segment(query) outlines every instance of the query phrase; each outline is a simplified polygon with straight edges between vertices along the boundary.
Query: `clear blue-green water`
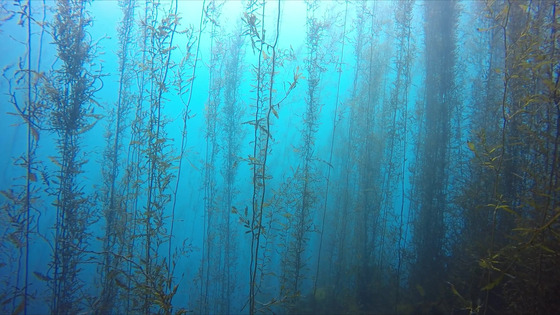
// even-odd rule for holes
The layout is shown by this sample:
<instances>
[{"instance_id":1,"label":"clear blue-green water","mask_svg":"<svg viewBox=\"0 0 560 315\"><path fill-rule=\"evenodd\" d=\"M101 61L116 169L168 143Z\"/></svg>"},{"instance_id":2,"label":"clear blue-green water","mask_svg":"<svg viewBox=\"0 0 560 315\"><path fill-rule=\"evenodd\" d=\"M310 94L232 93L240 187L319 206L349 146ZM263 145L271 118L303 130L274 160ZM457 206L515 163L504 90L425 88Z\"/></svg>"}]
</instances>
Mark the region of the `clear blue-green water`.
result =
<instances>
[{"instance_id":1,"label":"clear blue-green water","mask_svg":"<svg viewBox=\"0 0 560 315\"><path fill-rule=\"evenodd\" d=\"M559 289L560 181L559 1L553 0L529 1L177 1L48 1L4 1L0 5L0 101L0 206L0 314L236 314L240 313L373 314L456 314L553 313L559 306L554 293Z\"/></svg>"}]
</instances>

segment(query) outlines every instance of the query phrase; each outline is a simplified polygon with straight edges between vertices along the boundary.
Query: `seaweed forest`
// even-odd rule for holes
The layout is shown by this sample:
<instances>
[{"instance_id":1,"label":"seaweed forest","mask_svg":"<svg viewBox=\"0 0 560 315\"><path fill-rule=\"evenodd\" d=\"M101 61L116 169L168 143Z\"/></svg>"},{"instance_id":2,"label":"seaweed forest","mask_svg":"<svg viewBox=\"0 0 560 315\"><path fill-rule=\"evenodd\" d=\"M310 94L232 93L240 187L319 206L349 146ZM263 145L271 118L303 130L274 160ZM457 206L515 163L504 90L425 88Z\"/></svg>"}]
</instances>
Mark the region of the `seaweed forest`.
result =
<instances>
[{"instance_id":1,"label":"seaweed forest","mask_svg":"<svg viewBox=\"0 0 560 315\"><path fill-rule=\"evenodd\" d=\"M517 314L553 314L560 308L560 0L397 0L393 1L319 0L0 0L0 314Z\"/></svg>"}]
</instances>

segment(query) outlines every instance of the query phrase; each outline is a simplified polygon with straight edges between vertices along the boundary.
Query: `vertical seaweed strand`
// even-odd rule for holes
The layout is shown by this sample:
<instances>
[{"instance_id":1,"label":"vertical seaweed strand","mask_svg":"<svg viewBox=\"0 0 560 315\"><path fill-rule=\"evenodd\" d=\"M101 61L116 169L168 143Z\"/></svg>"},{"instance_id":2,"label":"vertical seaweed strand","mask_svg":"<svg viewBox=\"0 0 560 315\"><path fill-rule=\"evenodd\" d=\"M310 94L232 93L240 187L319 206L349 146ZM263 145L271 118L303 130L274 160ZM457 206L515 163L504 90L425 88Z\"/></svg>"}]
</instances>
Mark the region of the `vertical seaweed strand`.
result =
<instances>
[{"instance_id":1,"label":"vertical seaweed strand","mask_svg":"<svg viewBox=\"0 0 560 315\"><path fill-rule=\"evenodd\" d=\"M244 33L250 37L252 45L253 53L256 50L258 61L253 71L255 76L255 84L253 85L255 94L255 119L251 122L254 126L254 139L252 156L249 159L252 169L252 181L253 187L251 213L245 225L249 230L251 237L249 275L249 313L254 314L256 310L256 306L255 302L257 291L257 273L259 261L258 252L260 233L260 225L256 222L261 215L262 209L258 199L262 194L264 199L266 177L259 178L265 173L264 165L261 160L260 153L263 152L265 156L268 152L261 149L262 142L261 129L263 117L264 80L265 66L263 60L263 55L265 44L264 20L265 14L266 2L251 1L247 6L244 18L244 20L248 28ZM259 6L261 10L261 20L257 17Z\"/></svg>"},{"instance_id":2,"label":"vertical seaweed strand","mask_svg":"<svg viewBox=\"0 0 560 315\"><path fill-rule=\"evenodd\" d=\"M106 130L107 145L104 155L105 159L102 172L104 180L103 213L105 220L105 234L103 248L103 259L101 271L102 288L100 302L96 304L97 311L104 314L119 306L114 304L118 297L119 288L116 284L121 270L121 256L125 248L126 233L126 209L123 202L124 196L118 186L118 178L122 162L119 158L122 148L122 139L125 133L126 119L132 104L130 89L132 76L129 52L131 43L134 18L135 1L119 1L123 16L118 28L119 36L119 48L118 52L119 62L118 68L119 82L117 99L115 108L111 110L109 117L110 123Z\"/></svg>"},{"instance_id":3,"label":"vertical seaweed strand","mask_svg":"<svg viewBox=\"0 0 560 315\"><path fill-rule=\"evenodd\" d=\"M164 226L166 205L170 202L169 185L174 176L171 172L173 160L170 153L170 146L165 127L167 120L163 112L165 99L164 94L168 92L168 78L169 72L172 67L171 56L174 49L174 39L179 21L177 14L178 0L170 2L169 10L159 9L160 3L153 3L153 23L149 30L151 34L149 53L152 59L150 64L151 72L148 101L150 106L147 129L148 141L145 153L148 157L147 194L144 216L146 231L145 255L146 259L145 278L148 289L145 294L150 298L143 306L143 311L148 313L153 312L154 306L147 303L151 302L159 307L159 311L169 315L172 311L171 301L178 287L172 287L173 279L169 277L167 260L171 261L172 257L161 257L160 249L164 242L169 241ZM162 17L158 19L160 12Z\"/></svg>"},{"instance_id":4,"label":"vertical seaweed strand","mask_svg":"<svg viewBox=\"0 0 560 315\"><path fill-rule=\"evenodd\" d=\"M41 65L42 41L45 30L40 21L33 16L34 10L30 0L14 5L21 11L10 11L3 7L10 15L2 21L8 21L12 17L19 16L17 23L25 29L26 40L22 42L25 46L25 54L21 56L17 67L8 66L3 69L2 77L6 80L8 101L13 106L14 112L8 113L20 117L26 129L26 139L24 152L14 160L14 166L21 167L24 175L14 179L13 188L0 191L0 194L7 200L0 207L0 218L3 222L1 238L3 254L2 259L3 276L1 280L3 288L0 294L3 298L2 311L15 314L22 312L27 315L30 302L30 286L29 269L32 237L36 232L32 230L38 223L38 219L41 213L36 207L36 195L41 192L37 181L47 178L43 164L36 156L40 132L44 127L42 122L45 116L45 104L40 99L39 84L44 77L40 73ZM40 33L37 48L33 45L34 35L33 31L35 24L39 25ZM24 179L25 183L20 183L19 178ZM36 57L36 66L32 63ZM45 18L43 13L43 24Z\"/></svg>"},{"instance_id":5,"label":"vertical seaweed strand","mask_svg":"<svg viewBox=\"0 0 560 315\"><path fill-rule=\"evenodd\" d=\"M323 205L320 228L319 232L320 236L315 277L313 288L313 296L316 296L321 270L321 258L323 249L325 222L329 200L330 180L333 160L334 145L336 132L336 128L339 122L339 113L340 91L342 75L342 67L344 59L344 51L346 40L346 32L348 13L348 7L349 1L345 0L345 4L343 26L341 37L340 55L337 64L337 74L336 95L334 100L333 119L333 125L329 150L329 157L327 165L327 177L326 175Z\"/></svg>"},{"instance_id":6,"label":"vertical seaweed strand","mask_svg":"<svg viewBox=\"0 0 560 315\"><path fill-rule=\"evenodd\" d=\"M130 259L127 261L126 274L126 280L125 284L127 288L125 309L127 312L134 311L138 312L135 288L137 278L134 273L134 269L138 267L135 257L138 255L136 251L138 242L142 239L140 222L141 216L140 206L141 202L141 196L145 195L143 190L145 182L146 164L145 160L146 158L142 153L143 145L146 141L147 136L143 131L145 128L145 93L148 80L147 71L147 58L148 32L147 27L149 16L149 7L146 0L143 6L143 14L139 20L138 32L140 33L138 40L135 44L140 53L131 56L131 62L135 70L135 87L137 92L134 98L135 105L133 118L130 125L130 139L126 162L126 173L123 180L126 187L126 196L123 207L127 209L127 226L132 226L129 230L129 241L127 245L126 254Z\"/></svg>"},{"instance_id":7,"label":"vertical seaweed strand","mask_svg":"<svg viewBox=\"0 0 560 315\"><path fill-rule=\"evenodd\" d=\"M220 97L223 86L222 67L221 57L223 53L223 43L219 35L221 27L218 23L223 3L219 5L216 0L211 0L205 9L206 21L211 23L210 32L210 42L209 89L205 109L206 127L205 134L206 142L204 176L204 232L205 240L203 244L203 255L201 265L201 283L202 313L216 313L217 309L211 307L219 307L216 291L220 285L216 279L220 276L219 271L221 263L219 255L221 245L219 241L219 225L218 206L216 198L216 159L219 149L217 138L218 114L220 107ZM209 297L214 303L208 303Z\"/></svg>"},{"instance_id":8,"label":"vertical seaweed strand","mask_svg":"<svg viewBox=\"0 0 560 315\"><path fill-rule=\"evenodd\" d=\"M249 230L251 236L249 274L249 314L257 313L256 296L259 291L259 287L264 275L263 271L265 266L266 242L262 240L264 229L264 213L269 204L265 203L266 197L266 184L270 176L267 172L267 161L270 148L272 115L277 116L279 107L296 85L300 75L296 70L294 74L294 81L290 83L283 97L278 101L274 101L275 92L274 85L277 68L277 46L280 30L281 1L278 1L277 14L275 21L276 31L272 41L266 41L265 18L266 2L252 1L247 5L243 20L247 28L243 35L248 35L251 41L253 51L258 54L258 61L253 70L256 82L253 86L255 94L255 119L246 123L254 126L253 155L248 157L249 163L252 167L252 181L253 187L251 212L248 218L242 218L245 225Z\"/></svg>"},{"instance_id":9,"label":"vertical seaweed strand","mask_svg":"<svg viewBox=\"0 0 560 315\"><path fill-rule=\"evenodd\" d=\"M177 202L177 195L179 191L183 161L185 158L188 139L188 121L191 117L190 106L193 94L200 49L201 38L203 29L203 23L205 19L205 6L206 0L202 2L199 24L198 36L194 36L194 27L192 26L183 31L187 37L187 41L183 57L176 68L174 85L183 107L182 116L181 142L179 151L176 180L173 188L172 195L173 202L172 203L169 236L168 253L169 258L172 254L172 239L174 234L176 206ZM170 277L171 267L171 258L168 263L168 278ZM194 54L192 54L192 49L196 45ZM184 72L191 70L190 75Z\"/></svg>"},{"instance_id":10,"label":"vertical seaweed strand","mask_svg":"<svg viewBox=\"0 0 560 315\"><path fill-rule=\"evenodd\" d=\"M53 25L53 37L57 50L57 55L61 63L60 67L52 72L52 76L46 86L47 97L51 107L51 120L52 130L58 135L57 144L59 160L54 162L60 168L57 180L56 200L53 204L56 208L56 217L53 259L51 265L53 275L51 282L52 293L51 312L57 314L70 314L79 312L81 308L83 281L80 277L81 266L88 240L87 228L91 220L90 202L80 183L79 174L83 172L82 167L88 162L80 154L82 134L94 127L96 116L92 114L95 103L93 99L99 75L92 72L88 65L92 59L92 44L86 29L91 24L91 20L86 9L87 1L62 0L57 2L57 11Z\"/></svg>"},{"instance_id":11,"label":"vertical seaweed strand","mask_svg":"<svg viewBox=\"0 0 560 315\"><path fill-rule=\"evenodd\" d=\"M37 145L38 137L38 133L34 136L32 109L31 69L32 47L32 31L31 22L32 8L31 1L28 0L27 6L27 43L28 47L27 56L27 119L27 136L26 159L26 181L25 204L25 208L26 212L25 217L25 241L24 286L23 298L24 312L25 315L27 314L29 277L29 238L31 219L31 187L34 152Z\"/></svg>"},{"instance_id":12,"label":"vertical seaweed strand","mask_svg":"<svg viewBox=\"0 0 560 315\"><path fill-rule=\"evenodd\" d=\"M425 127L420 135L424 140L418 143L420 150L418 158L414 197L416 201L414 205L416 220L414 227L414 247L416 259L412 266L410 280L411 285L419 288L419 298L426 302L430 302L438 298L439 294L447 289L442 282L434 280L444 278L446 270L444 263L445 253L446 218L450 204L449 191L449 156L450 135L451 107L454 102L455 79L456 33L458 10L456 1L437 2L431 1L426 3L425 10L425 64L426 70L425 77L426 83L423 124ZM426 272L427 268L434 271L428 275Z\"/></svg>"},{"instance_id":13,"label":"vertical seaweed strand","mask_svg":"<svg viewBox=\"0 0 560 315\"><path fill-rule=\"evenodd\" d=\"M383 247L386 227L389 221L387 217L391 210L387 207L382 207L383 196L391 191L382 188L382 163L383 151L386 147L382 140L381 132L386 132L387 126L382 125L376 112L385 95L380 89L384 72L383 63L379 60L385 56L379 52L381 27L384 26L377 21L380 10L380 4L374 1L370 8L368 3L362 4L362 19L369 18L369 26L363 21L363 27L367 27L368 36L364 36L364 47L355 49L362 49L363 63L361 80L358 84L358 93L354 101L351 116L355 130L353 140L356 152L356 204L356 219L354 231L354 243L353 250L356 256L354 270L356 302L360 304L360 309L369 309L374 302L370 296L371 286L380 283L377 279L381 273L372 267L373 261L377 258L379 266L384 260L384 252ZM373 243L379 237L381 241Z\"/></svg>"},{"instance_id":14,"label":"vertical seaweed strand","mask_svg":"<svg viewBox=\"0 0 560 315\"><path fill-rule=\"evenodd\" d=\"M179 22L179 18L176 13L177 7L177 0L170 3L169 9L163 8L160 2L146 2L146 15L142 24L146 41L145 52L145 63L141 65L148 71L143 79L145 84L146 98L140 102L147 102L147 112L140 117L147 120L138 131L143 138L138 150L145 158L145 167L142 171L145 175L141 182L146 196L140 201L144 203L143 211L139 211L135 224L141 233L136 235L142 246L135 246L141 250L138 261L134 261L130 264L135 273L130 275L136 296L132 299L137 306L134 311L147 314L156 311L167 314L172 312L172 299L178 288L168 270L168 259L174 259L162 254L162 247L169 239L165 226L167 204L171 201L170 184L175 177L171 171L174 162L171 153L171 145L165 129L168 119L164 113L165 95L168 91L169 72L175 66L171 61L171 54L175 50L174 39Z\"/></svg>"},{"instance_id":15,"label":"vertical seaweed strand","mask_svg":"<svg viewBox=\"0 0 560 315\"><path fill-rule=\"evenodd\" d=\"M413 60L414 48L412 34L412 27L411 23L414 4L414 0L409 0L398 2L395 14L397 25L397 34L399 50L397 64L397 76L399 79L395 80L403 85L395 88L399 92L400 100L398 100L402 113L401 122L402 130L402 147L401 156L402 156L400 180L400 204L398 219L398 229L396 279L395 284L396 291L394 308L395 306L395 313L400 302L401 288L401 276L403 261L403 255L407 247L406 238L406 230L403 231L403 227L409 224L405 220L407 173L407 156L408 144L407 140L408 132L409 93L411 82L411 68Z\"/></svg>"},{"instance_id":16,"label":"vertical seaweed strand","mask_svg":"<svg viewBox=\"0 0 560 315\"><path fill-rule=\"evenodd\" d=\"M240 32L228 38L226 49L229 53L225 61L224 75L229 79L224 82L223 109L220 113L222 123L220 124L222 135L223 163L221 173L224 178L222 213L223 217L223 237L222 244L225 244L223 250L224 270L225 278L220 279L223 283L220 300L225 303L219 312L230 314L233 300L235 301L234 293L237 277L234 271L236 267L238 258L236 256L237 244L236 239L237 235L232 216L238 213L234 205L238 191L236 187L236 178L238 170L240 143L242 132L240 127L242 111L239 90L242 73L242 62L244 55L243 45L244 39Z\"/></svg>"},{"instance_id":17,"label":"vertical seaweed strand","mask_svg":"<svg viewBox=\"0 0 560 315\"><path fill-rule=\"evenodd\" d=\"M285 207L295 209L292 213L287 213L289 226L286 237L286 244L283 263L285 284L284 288L289 297L287 308L290 313L294 311L299 298L307 266L306 250L309 237L309 233L313 231L313 210L318 196L316 192L318 188L318 169L316 165L317 159L314 154L316 134L318 128L320 107L320 91L321 75L326 69L326 55L325 50L321 48L323 44L325 32L329 26L329 22L318 18L319 1L306 1L307 15L306 24L306 41L307 55L305 59L305 69L307 73L307 88L305 100L305 110L301 129L302 139L298 149L300 153L300 165L294 172L293 178L289 179L288 194L298 196Z\"/></svg>"},{"instance_id":18,"label":"vertical seaweed strand","mask_svg":"<svg viewBox=\"0 0 560 315\"><path fill-rule=\"evenodd\" d=\"M346 139L343 150L348 153L343 158L341 162L343 170L341 171L340 178L342 189L339 205L340 211L336 211L335 240L333 258L331 261L334 266L333 287L333 295L336 297L351 285L344 282L345 274L349 271L351 262L348 258L352 248L352 242L350 236L353 222L347 219L352 208L355 207L355 197L351 192L355 190L354 184L354 180L356 168L356 144L360 141L353 141L357 129L353 114L359 88L359 81L361 78L362 67L363 62L362 58L364 47L364 26L365 22L364 14L366 10L366 2L362 2L358 5L355 5L356 17L354 20L353 27L355 34L353 40L353 53L355 64L350 91L350 95L343 111L348 111L344 135Z\"/></svg>"}]
</instances>

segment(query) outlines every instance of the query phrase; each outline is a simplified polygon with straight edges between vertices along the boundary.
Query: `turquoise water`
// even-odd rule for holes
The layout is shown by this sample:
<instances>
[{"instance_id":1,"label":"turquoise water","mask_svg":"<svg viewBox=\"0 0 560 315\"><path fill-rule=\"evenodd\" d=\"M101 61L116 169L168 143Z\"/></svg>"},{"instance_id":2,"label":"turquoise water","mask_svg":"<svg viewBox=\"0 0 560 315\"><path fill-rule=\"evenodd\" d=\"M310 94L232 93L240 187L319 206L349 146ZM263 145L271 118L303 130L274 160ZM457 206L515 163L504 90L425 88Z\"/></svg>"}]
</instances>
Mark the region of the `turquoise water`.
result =
<instances>
[{"instance_id":1,"label":"turquoise water","mask_svg":"<svg viewBox=\"0 0 560 315\"><path fill-rule=\"evenodd\" d=\"M550 313L557 309L558 272L560 191L558 179L560 124L558 1L133 1L59 1L4 1L0 7L1 120L0 227L0 309L5 314L183 314L187 313L432 314Z\"/></svg>"}]
</instances>

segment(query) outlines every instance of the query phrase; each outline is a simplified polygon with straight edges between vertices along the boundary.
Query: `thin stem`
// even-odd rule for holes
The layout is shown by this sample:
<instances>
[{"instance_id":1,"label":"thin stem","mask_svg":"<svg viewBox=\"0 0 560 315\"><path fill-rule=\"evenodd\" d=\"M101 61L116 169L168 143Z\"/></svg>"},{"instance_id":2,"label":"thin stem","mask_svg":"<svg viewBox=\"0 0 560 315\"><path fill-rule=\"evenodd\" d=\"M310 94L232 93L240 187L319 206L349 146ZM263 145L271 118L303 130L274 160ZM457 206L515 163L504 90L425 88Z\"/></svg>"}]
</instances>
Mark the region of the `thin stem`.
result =
<instances>
[{"instance_id":1,"label":"thin stem","mask_svg":"<svg viewBox=\"0 0 560 315\"><path fill-rule=\"evenodd\" d=\"M27 315L29 275L29 241L30 223L31 217L30 212L31 188L30 190L31 182L31 177L33 158L32 113L33 104L32 103L31 80L31 56L32 48L31 39L32 35L31 20L32 9L31 0L27 0L27 7L28 12L27 23L27 41L28 45L27 60L27 109L27 159L26 194L25 207L26 211L25 238L25 265L24 288L24 295L23 299L24 307L24 315Z\"/></svg>"},{"instance_id":2,"label":"thin stem","mask_svg":"<svg viewBox=\"0 0 560 315\"><path fill-rule=\"evenodd\" d=\"M330 179L332 164L332 160L334 149L334 145L338 116L338 108L340 97L340 91L344 53L346 34L346 29L348 10L348 0L345 0L345 6L341 50L337 71L338 73L336 94L334 108L333 127L332 129L328 163L327 168L327 175L325 185L325 191L323 209L321 221L320 238L318 252L316 272L313 290L313 296L316 296L317 284L319 279L322 250L326 215L329 197Z\"/></svg>"},{"instance_id":3,"label":"thin stem","mask_svg":"<svg viewBox=\"0 0 560 315\"><path fill-rule=\"evenodd\" d=\"M506 137L507 117L506 111L509 80L508 60L509 56L507 30L509 19L510 8L511 4L508 0L506 13L502 27L503 34L504 64L503 89L501 107L502 118L501 135L501 143L500 154L498 160L498 164L495 170L495 177L493 190L493 194L496 204L493 210L492 221L492 226L490 243L488 249L488 257L492 257L497 221L497 213L501 202L501 198L498 193L501 169L505 154ZM486 291L484 306L484 315L485 315L488 309L488 305L490 290ZM491 273L487 272L487 284L491 284Z\"/></svg>"},{"instance_id":4,"label":"thin stem","mask_svg":"<svg viewBox=\"0 0 560 315\"><path fill-rule=\"evenodd\" d=\"M255 313L256 281L256 276L258 261L258 241L260 234L260 226L258 226L259 230L255 232L255 224L259 210L262 212L262 208L258 203L258 171L257 164L253 164L253 183L252 206L251 235L252 239L251 244L250 273L250 280L249 311L251 315ZM260 41L258 61L257 78L257 86L256 90L257 94L256 100L255 123L253 157L256 159L259 142L258 134L260 122L259 118L261 102L261 82L262 53L264 45L264 37ZM262 7L261 36L264 36L265 12L266 2L262 1ZM268 151L264 151L265 158ZM264 175L262 180L264 184ZM264 194L264 186L262 189Z\"/></svg>"}]
</instances>

